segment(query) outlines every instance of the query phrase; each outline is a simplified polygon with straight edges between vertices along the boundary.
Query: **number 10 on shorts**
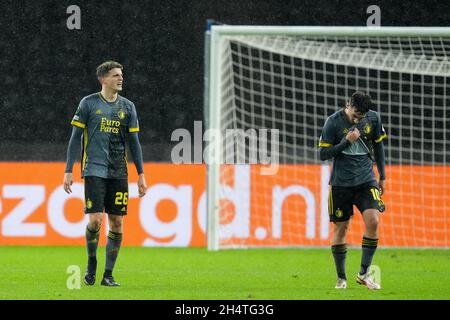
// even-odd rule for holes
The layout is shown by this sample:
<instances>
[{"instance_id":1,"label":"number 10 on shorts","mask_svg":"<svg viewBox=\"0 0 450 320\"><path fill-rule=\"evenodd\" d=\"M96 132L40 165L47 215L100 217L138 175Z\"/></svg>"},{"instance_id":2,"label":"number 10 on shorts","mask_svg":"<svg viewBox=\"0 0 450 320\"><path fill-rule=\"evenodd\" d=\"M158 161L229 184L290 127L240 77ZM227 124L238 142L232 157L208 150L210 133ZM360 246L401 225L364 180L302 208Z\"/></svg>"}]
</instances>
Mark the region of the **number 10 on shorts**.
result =
<instances>
[{"instance_id":1,"label":"number 10 on shorts","mask_svg":"<svg viewBox=\"0 0 450 320\"><path fill-rule=\"evenodd\" d=\"M380 191L376 188L372 188L369 190L371 190L373 198L375 199L373 200L382 201L380 194Z\"/></svg>"}]
</instances>

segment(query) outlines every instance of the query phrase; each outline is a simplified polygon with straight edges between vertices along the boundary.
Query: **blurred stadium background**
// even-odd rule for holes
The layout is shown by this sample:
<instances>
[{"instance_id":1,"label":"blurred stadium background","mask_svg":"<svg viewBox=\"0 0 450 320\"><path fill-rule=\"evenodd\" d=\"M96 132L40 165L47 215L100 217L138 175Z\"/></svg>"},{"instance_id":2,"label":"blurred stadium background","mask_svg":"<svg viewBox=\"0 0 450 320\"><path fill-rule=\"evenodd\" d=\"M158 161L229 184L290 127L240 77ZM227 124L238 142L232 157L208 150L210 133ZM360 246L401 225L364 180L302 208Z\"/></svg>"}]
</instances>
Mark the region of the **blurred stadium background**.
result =
<instances>
[{"instance_id":1,"label":"blurred stadium background","mask_svg":"<svg viewBox=\"0 0 450 320\"><path fill-rule=\"evenodd\" d=\"M80 99L99 88L95 75L95 67L106 59L116 59L125 66L125 96L129 96L139 108L144 159L150 162L170 162L170 152L173 145L170 141L171 133L177 128L185 128L193 131L194 120L203 120L203 47L206 19L211 18L233 25L318 25L365 26L367 17L366 8L373 2L367 1L244 1L135 1L131 3L112 1L97 3L86 1L76 1L82 10L81 29L72 31L66 28L66 8L76 2L64 1L21 2L5 0L1 2L0 67L4 75L3 84L0 88L0 99L2 105L0 155L1 161L64 161L67 141L71 131L69 122ZM405 2L377 1L382 10L382 26L448 26L447 10L449 5L444 1L419 1L412 3Z\"/></svg>"}]
</instances>

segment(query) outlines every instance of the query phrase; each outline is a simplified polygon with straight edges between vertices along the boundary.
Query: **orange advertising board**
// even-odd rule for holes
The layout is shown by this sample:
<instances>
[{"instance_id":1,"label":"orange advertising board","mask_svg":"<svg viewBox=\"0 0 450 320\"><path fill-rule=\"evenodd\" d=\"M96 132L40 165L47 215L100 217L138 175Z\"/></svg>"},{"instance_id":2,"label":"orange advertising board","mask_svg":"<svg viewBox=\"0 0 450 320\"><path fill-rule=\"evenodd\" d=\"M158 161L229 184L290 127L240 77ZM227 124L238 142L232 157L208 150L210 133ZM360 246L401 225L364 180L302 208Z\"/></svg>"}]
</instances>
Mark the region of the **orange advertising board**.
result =
<instances>
[{"instance_id":1,"label":"orange advertising board","mask_svg":"<svg viewBox=\"0 0 450 320\"><path fill-rule=\"evenodd\" d=\"M221 224L220 231L223 245L231 246L329 246L333 227L328 221L327 204L329 167L318 165L281 165L275 175L260 175L259 166L240 165L225 167L222 176ZM84 199L83 182L80 178L79 165L75 166L73 192L70 196L61 188L65 163L13 163L1 162L0 167L0 245L85 245L84 232L87 219L83 213ZM139 199L136 185L137 177L134 167L130 166L128 215L125 219L123 244L127 246L172 246L181 247L206 245L206 166L200 165L144 164L149 190L144 198ZM382 214L380 226L380 246L411 247L450 247L450 184L450 167L402 166L387 166L387 190L383 197L387 210ZM356 209L348 237L348 244L360 245L364 227L360 216ZM106 235L107 226L105 218L102 233ZM99 244L105 244L104 238Z\"/></svg>"}]
</instances>

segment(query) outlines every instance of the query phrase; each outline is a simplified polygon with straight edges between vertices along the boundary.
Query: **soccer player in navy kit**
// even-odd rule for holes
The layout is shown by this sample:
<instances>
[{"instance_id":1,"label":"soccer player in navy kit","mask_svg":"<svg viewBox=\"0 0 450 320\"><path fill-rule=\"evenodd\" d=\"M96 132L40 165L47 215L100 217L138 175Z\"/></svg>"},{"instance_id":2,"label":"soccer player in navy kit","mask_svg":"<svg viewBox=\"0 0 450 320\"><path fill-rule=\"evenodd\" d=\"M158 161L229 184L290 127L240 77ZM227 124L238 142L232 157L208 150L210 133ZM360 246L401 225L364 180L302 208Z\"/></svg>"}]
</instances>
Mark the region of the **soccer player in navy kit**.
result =
<instances>
[{"instance_id":1,"label":"soccer player in navy kit","mask_svg":"<svg viewBox=\"0 0 450 320\"><path fill-rule=\"evenodd\" d=\"M139 197L144 196L147 188L143 168L142 151L138 136L139 128L136 110L132 102L118 94L122 89L123 82L122 65L113 61L107 61L97 67L97 76L102 87L101 91L84 97L81 101L71 123L73 128L67 151L67 161L64 178L64 188L67 193L72 193L73 176L72 171L74 162L80 149L80 143L83 139L81 164L85 187L85 213L89 215L89 222L86 228L86 238L88 257L88 263L84 279L85 285L94 285L96 278L97 259L96 255L99 238L99 234L104 211L108 214L109 230L106 248L106 257L105 270L101 284L105 286L119 286L112 276L113 269L121 246L123 217L127 214L128 194L128 178L126 146L127 142L139 175L138 184Z\"/></svg>"},{"instance_id":2,"label":"soccer player in navy kit","mask_svg":"<svg viewBox=\"0 0 450 320\"><path fill-rule=\"evenodd\" d=\"M338 279L335 288L344 290L347 286L347 280L345 270L345 262L347 249L345 241L350 219L353 214L353 205L357 206L363 217L365 225L365 230L362 241L362 254L360 271L356 278L358 283L366 286L370 289L380 289L380 285L374 282L369 276L368 271L378 244L378 230L379 216L386 208L380 196L385 192L385 161L383 143L383 139L387 136L383 127L378 113L369 109L371 102L370 96L358 91L352 95L344 108L336 112L327 119L323 128L319 143L320 160L334 159L330 181L329 206L330 221L334 223L334 236L332 242L332 250ZM373 169L373 160L376 163L380 177L377 183Z\"/></svg>"}]
</instances>

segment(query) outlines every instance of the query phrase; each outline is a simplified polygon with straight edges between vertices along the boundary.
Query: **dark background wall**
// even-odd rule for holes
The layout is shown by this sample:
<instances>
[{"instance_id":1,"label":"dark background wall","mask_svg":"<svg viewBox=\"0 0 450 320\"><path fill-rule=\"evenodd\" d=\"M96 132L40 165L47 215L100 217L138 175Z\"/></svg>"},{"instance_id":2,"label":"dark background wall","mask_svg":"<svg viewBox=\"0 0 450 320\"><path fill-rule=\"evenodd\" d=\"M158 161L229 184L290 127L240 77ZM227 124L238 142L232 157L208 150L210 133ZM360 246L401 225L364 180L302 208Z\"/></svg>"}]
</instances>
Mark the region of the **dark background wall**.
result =
<instances>
[{"instance_id":1,"label":"dark background wall","mask_svg":"<svg viewBox=\"0 0 450 320\"><path fill-rule=\"evenodd\" d=\"M71 130L70 121L81 97L100 90L94 71L98 64L109 59L120 61L124 66L125 81L123 95L135 102L139 114L145 161L170 161L171 133L177 128L185 128L193 131L193 122L203 118L203 44L206 19L211 18L229 24L262 25L366 25L366 8L373 3L381 7L382 26L448 26L450 21L450 4L446 1L324 1L320 0L290 1L234 0L220 1L185 0L153 1L30 1L2 0L0 6L0 66L2 83L0 87L0 161L29 160L61 161L65 159L66 146ZM67 30L67 6L77 4L81 9L81 30Z\"/></svg>"}]
</instances>

